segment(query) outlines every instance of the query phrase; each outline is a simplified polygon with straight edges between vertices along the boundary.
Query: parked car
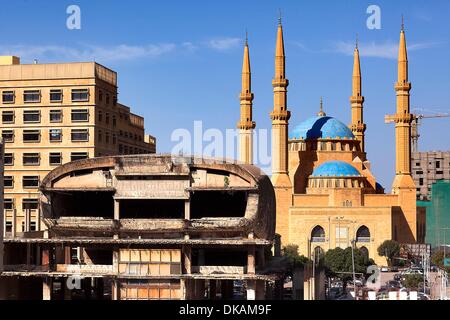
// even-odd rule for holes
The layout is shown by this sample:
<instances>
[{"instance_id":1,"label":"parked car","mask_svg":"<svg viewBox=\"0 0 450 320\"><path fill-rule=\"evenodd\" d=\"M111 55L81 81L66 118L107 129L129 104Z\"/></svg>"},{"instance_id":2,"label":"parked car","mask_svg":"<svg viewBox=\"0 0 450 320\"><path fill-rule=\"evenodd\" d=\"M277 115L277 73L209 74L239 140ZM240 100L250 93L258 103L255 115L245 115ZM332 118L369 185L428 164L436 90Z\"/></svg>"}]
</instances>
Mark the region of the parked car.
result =
<instances>
[{"instance_id":1,"label":"parked car","mask_svg":"<svg viewBox=\"0 0 450 320\"><path fill-rule=\"evenodd\" d=\"M403 275L410 274L418 274L422 275L424 274L422 269L418 268L412 268L405 270L403 273Z\"/></svg>"},{"instance_id":2,"label":"parked car","mask_svg":"<svg viewBox=\"0 0 450 320\"><path fill-rule=\"evenodd\" d=\"M386 266L382 266L380 269L381 272L389 272L389 268Z\"/></svg>"},{"instance_id":3,"label":"parked car","mask_svg":"<svg viewBox=\"0 0 450 320\"><path fill-rule=\"evenodd\" d=\"M420 293L419 291L417 296L418 300L431 300L431 299L428 295L421 292Z\"/></svg>"},{"instance_id":4,"label":"parked car","mask_svg":"<svg viewBox=\"0 0 450 320\"><path fill-rule=\"evenodd\" d=\"M400 289L401 287L401 283L399 281L393 280L391 280L386 282L386 286L387 288L391 288Z\"/></svg>"}]
</instances>

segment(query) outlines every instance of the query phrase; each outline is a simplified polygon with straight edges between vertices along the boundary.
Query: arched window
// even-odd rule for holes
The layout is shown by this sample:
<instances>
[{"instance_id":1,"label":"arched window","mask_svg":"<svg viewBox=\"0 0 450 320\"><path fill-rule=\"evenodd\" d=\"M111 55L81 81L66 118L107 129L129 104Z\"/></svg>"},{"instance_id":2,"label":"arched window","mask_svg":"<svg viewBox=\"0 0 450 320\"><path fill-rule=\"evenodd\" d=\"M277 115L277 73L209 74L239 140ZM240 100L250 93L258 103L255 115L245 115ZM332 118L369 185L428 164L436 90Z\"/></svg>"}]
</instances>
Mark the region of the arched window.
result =
<instances>
[{"instance_id":1,"label":"arched window","mask_svg":"<svg viewBox=\"0 0 450 320\"><path fill-rule=\"evenodd\" d=\"M363 245L360 249L359 247L360 252L364 255L364 257L368 259L369 257L369 253L368 249L364 246Z\"/></svg>"},{"instance_id":2,"label":"arched window","mask_svg":"<svg viewBox=\"0 0 450 320\"><path fill-rule=\"evenodd\" d=\"M369 229L365 226L361 226L357 231L356 236L356 241L359 242L370 242L370 233Z\"/></svg>"},{"instance_id":3,"label":"arched window","mask_svg":"<svg viewBox=\"0 0 450 320\"><path fill-rule=\"evenodd\" d=\"M331 150L334 151L336 150L336 143L335 142L331 142Z\"/></svg>"},{"instance_id":4,"label":"arched window","mask_svg":"<svg viewBox=\"0 0 450 320\"><path fill-rule=\"evenodd\" d=\"M311 233L311 242L325 242L325 233L324 229L320 226L315 226Z\"/></svg>"}]
</instances>

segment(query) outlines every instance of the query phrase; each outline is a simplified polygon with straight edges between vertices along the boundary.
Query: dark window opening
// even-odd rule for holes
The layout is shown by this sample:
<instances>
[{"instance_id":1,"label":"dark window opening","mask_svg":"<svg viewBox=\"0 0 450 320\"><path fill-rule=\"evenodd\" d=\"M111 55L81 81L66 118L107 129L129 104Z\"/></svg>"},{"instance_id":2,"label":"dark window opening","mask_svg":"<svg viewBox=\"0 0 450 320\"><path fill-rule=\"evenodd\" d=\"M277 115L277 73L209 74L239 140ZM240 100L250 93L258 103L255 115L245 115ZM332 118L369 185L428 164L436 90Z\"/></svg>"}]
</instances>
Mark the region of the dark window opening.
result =
<instances>
[{"instance_id":1,"label":"dark window opening","mask_svg":"<svg viewBox=\"0 0 450 320\"><path fill-rule=\"evenodd\" d=\"M40 120L40 111L36 110L33 110L29 111L24 111L23 116L23 121L24 123L28 123L30 122L32 123L41 121Z\"/></svg>"},{"instance_id":2,"label":"dark window opening","mask_svg":"<svg viewBox=\"0 0 450 320\"><path fill-rule=\"evenodd\" d=\"M31 199L23 199L22 202L22 209L25 210L37 210L38 208L38 199L34 199L30 198Z\"/></svg>"},{"instance_id":3,"label":"dark window opening","mask_svg":"<svg viewBox=\"0 0 450 320\"><path fill-rule=\"evenodd\" d=\"M113 255L112 250L105 249L89 248L84 248L83 253L83 259L86 264L101 265L112 265L113 263Z\"/></svg>"},{"instance_id":4,"label":"dark window opening","mask_svg":"<svg viewBox=\"0 0 450 320\"><path fill-rule=\"evenodd\" d=\"M13 188L14 186L14 180L13 176L4 176L4 187L7 188Z\"/></svg>"},{"instance_id":5,"label":"dark window opening","mask_svg":"<svg viewBox=\"0 0 450 320\"><path fill-rule=\"evenodd\" d=\"M15 97L14 91L3 91L2 94L2 99L3 103L14 103Z\"/></svg>"},{"instance_id":6,"label":"dark window opening","mask_svg":"<svg viewBox=\"0 0 450 320\"><path fill-rule=\"evenodd\" d=\"M140 219L184 219L184 200L172 199L144 199L130 200L120 200L120 218L127 219L133 218Z\"/></svg>"},{"instance_id":7,"label":"dark window opening","mask_svg":"<svg viewBox=\"0 0 450 320\"><path fill-rule=\"evenodd\" d=\"M62 120L62 111L60 110L50 110L49 117L50 115L50 122L61 122Z\"/></svg>"},{"instance_id":8,"label":"dark window opening","mask_svg":"<svg viewBox=\"0 0 450 320\"><path fill-rule=\"evenodd\" d=\"M37 188L39 185L39 176L23 176L22 182L23 188Z\"/></svg>"},{"instance_id":9,"label":"dark window opening","mask_svg":"<svg viewBox=\"0 0 450 320\"><path fill-rule=\"evenodd\" d=\"M71 217L100 217L109 219L113 219L114 215L114 205L113 194L112 192L98 191L87 191L83 192L69 192L62 194L54 194L52 198L52 211L55 218L68 216Z\"/></svg>"},{"instance_id":10,"label":"dark window opening","mask_svg":"<svg viewBox=\"0 0 450 320\"><path fill-rule=\"evenodd\" d=\"M40 140L40 131L38 130L24 130L23 133L23 141L26 142L39 142Z\"/></svg>"},{"instance_id":11,"label":"dark window opening","mask_svg":"<svg viewBox=\"0 0 450 320\"><path fill-rule=\"evenodd\" d=\"M325 233L324 229L320 226L315 226L311 233L311 242L325 242Z\"/></svg>"},{"instance_id":12,"label":"dark window opening","mask_svg":"<svg viewBox=\"0 0 450 320\"><path fill-rule=\"evenodd\" d=\"M14 121L14 111L3 111L2 114L2 122L5 123L13 123Z\"/></svg>"},{"instance_id":13,"label":"dark window opening","mask_svg":"<svg viewBox=\"0 0 450 320\"><path fill-rule=\"evenodd\" d=\"M62 163L62 154L60 153L50 153L49 156L49 164L52 165L58 165Z\"/></svg>"},{"instance_id":14,"label":"dark window opening","mask_svg":"<svg viewBox=\"0 0 450 320\"><path fill-rule=\"evenodd\" d=\"M89 99L89 90L87 89L72 89L72 91L71 95L72 101L76 101L81 102L90 100Z\"/></svg>"},{"instance_id":15,"label":"dark window opening","mask_svg":"<svg viewBox=\"0 0 450 320\"><path fill-rule=\"evenodd\" d=\"M24 92L24 102L40 102L41 95L40 94L40 90L27 90L25 91Z\"/></svg>"},{"instance_id":16,"label":"dark window opening","mask_svg":"<svg viewBox=\"0 0 450 320\"><path fill-rule=\"evenodd\" d=\"M247 204L247 193L242 191L238 192L218 191L197 191L192 194L191 199L191 219L199 219L205 217L244 217Z\"/></svg>"},{"instance_id":17,"label":"dark window opening","mask_svg":"<svg viewBox=\"0 0 450 320\"><path fill-rule=\"evenodd\" d=\"M71 155L71 161L81 160L84 159L88 158L88 153L86 152L72 152Z\"/></svg>"},{"instance_id":18,"label":"dark window opening","mask_svg":"<svg viewBox=\"0 0 450 320\"><path fill-rule=\"evenodd\" d=\"M14 163L14 157L13 153L5 153L4 156L4 165L13 165Z\"/></svg>"},{"instance_id":19,"label":"dark window opening","mask_svg":"<svg viewBox=\"0 0 450 320\"><path fill-rule=\"evenodd\" d=\"M370 233L369 229L365 226L361 226L357 231L356 237L356 241L359 242L370 242Z\"/></svg>"},{"instance_id":20,"label":"dark window opening","mask_svg":"<svg viewBox=\"0 0 450 320\"><path fill-rule=\"evenodd\" d=\"M14 208L14 200L10 198L5 198L4 201L4 209L7 210L13 210Z\"/></svg>"},{"instance_id":21,"label":"dark window opening","mask_svg":"<svg viewBox=\"0 0 450 320\"><path fill-rule=\"evenodd\" d=\"M12 130L3 130L2 133L2 137L5 143L6 142L14 142L14 131Z\"/></svg>"},{"instance_id":22,"label":"dark window opening","mask_svg":"<svg viewBox=\"0 0 450 320\"><path fill-rule=\"evenodd\" d=\"M192 249L192 266L247 266L247 251L243 250L231 249L227 249L222 248L218 249Z\"/></svg>"},{"instance_id":23,"label":"dark window opening","mask_svg":"<svg viewBox=\"0 0 450 320\"><path fill-rule=\"evenodd\" d=\"M60 89L53 89L55 90L50 90L50 101L53 102L58 102L62 101L62 90Z\"/></svg>"}]
</instances>

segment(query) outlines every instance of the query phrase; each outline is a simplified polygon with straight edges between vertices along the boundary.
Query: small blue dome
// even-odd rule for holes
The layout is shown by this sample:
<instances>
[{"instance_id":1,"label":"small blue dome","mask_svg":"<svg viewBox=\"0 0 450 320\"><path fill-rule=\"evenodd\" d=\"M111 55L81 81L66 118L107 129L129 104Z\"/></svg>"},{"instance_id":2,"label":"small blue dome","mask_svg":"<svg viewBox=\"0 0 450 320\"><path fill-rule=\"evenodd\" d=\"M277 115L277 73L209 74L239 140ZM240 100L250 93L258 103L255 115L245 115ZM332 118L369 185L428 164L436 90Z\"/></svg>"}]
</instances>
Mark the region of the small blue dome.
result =
<instances>
[{"instance_id":1,"label":"small blue dome","mask_svg":"<svg viewBox=\"0 0 450 320\"><path fill-rule=\"evenodd\" d=\"M313 171L312 176L315 177L349 177L362 176L357 169L351 165L345 162L339 161L329 161L322 164Z\"/></svg>"},{"instance_id":2,"label":"small blue dome","mask_svg":"<svg viewBox=\"0 0 450 320\"><path fill-rule=\"evenodd\" d=\"M354 135L348 127L340 121L332 117L326 116L317 116L319 117L314 117L307 120L294 127L291 131L289 135L289 139L307 139L330 138L334 139L338 138L342 138L353 139Z\"/></svg>"}]
</instances>

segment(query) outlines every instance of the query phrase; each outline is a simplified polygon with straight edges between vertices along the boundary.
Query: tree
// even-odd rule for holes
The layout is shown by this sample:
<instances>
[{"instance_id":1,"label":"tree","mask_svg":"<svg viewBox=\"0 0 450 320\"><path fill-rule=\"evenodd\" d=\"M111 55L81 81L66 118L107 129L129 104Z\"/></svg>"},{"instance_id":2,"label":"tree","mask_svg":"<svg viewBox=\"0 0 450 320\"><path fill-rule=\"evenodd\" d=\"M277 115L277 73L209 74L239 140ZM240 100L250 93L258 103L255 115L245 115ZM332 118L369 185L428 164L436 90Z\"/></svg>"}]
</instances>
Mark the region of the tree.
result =
<instances>
[{"instance_id":1,"label":"tree","mask_svg":"<svg viewBox=\"0 0 450 320\"><path fill-rule=\"evenodd\" d=\"M431 257L431 262L435 265L441 269L443 269L447 272L450 272L450 267L445 267L444 264L444 252L443 250L439 250L435 252L434 252ZM447 253L445 257L450 258L450 253Z\"/></svg>"},{"instance_id":2,"label":"tree","mask_svg":"<svg viewBox=\"0 0 450 320\"><path fill-rule=\"evenodd\" d=\"M391 266L392 264L393 259L399 255L400 251L400 247L399 243L393 240L385 240L378 248L377 250L379 255L387 258L388 265Z\"/></svg>"},{"instance_id":3,"label":"tree","mask_svg":"<svg viewBox=\"0 0 450 320\"><path fill-rule=\"evenodd\" d=\"M418 289L421 283L423 283L423 275L417 274L407 274L402 282L402 283L406 288L411 289Z\"/></svg>"},{"instance_id":4,"label":"tree","mask_svg":"<svg viewBox=\"0 0 450 320\"><path fill-rule=\"evenodd\" d=\"M288 267L290 272L299 267L303 267L309 260L308 258L302 255L299 255L298 250L298 245L290 244L289 244L282 248L282 255L287 258L288 262Z\"/></svg>"},{"instance_id":5,"label":"tree","mask_svg":"<svg viewBox=\"0 0 450 320\"><path fill-rule=\"evenodd\" d=\"M350 247L343 249L338 247L338 248L328 250L325 254L324 263L328 276L334 276L339 278L343 280L345 284L348 280L352 279L353 266L352 261L352 248ZM374 264L373 260L368 258L359 248L353 248L354 254L355 273L359 273L366 274L368 265Z\"/></svg>"}]
</instances>

